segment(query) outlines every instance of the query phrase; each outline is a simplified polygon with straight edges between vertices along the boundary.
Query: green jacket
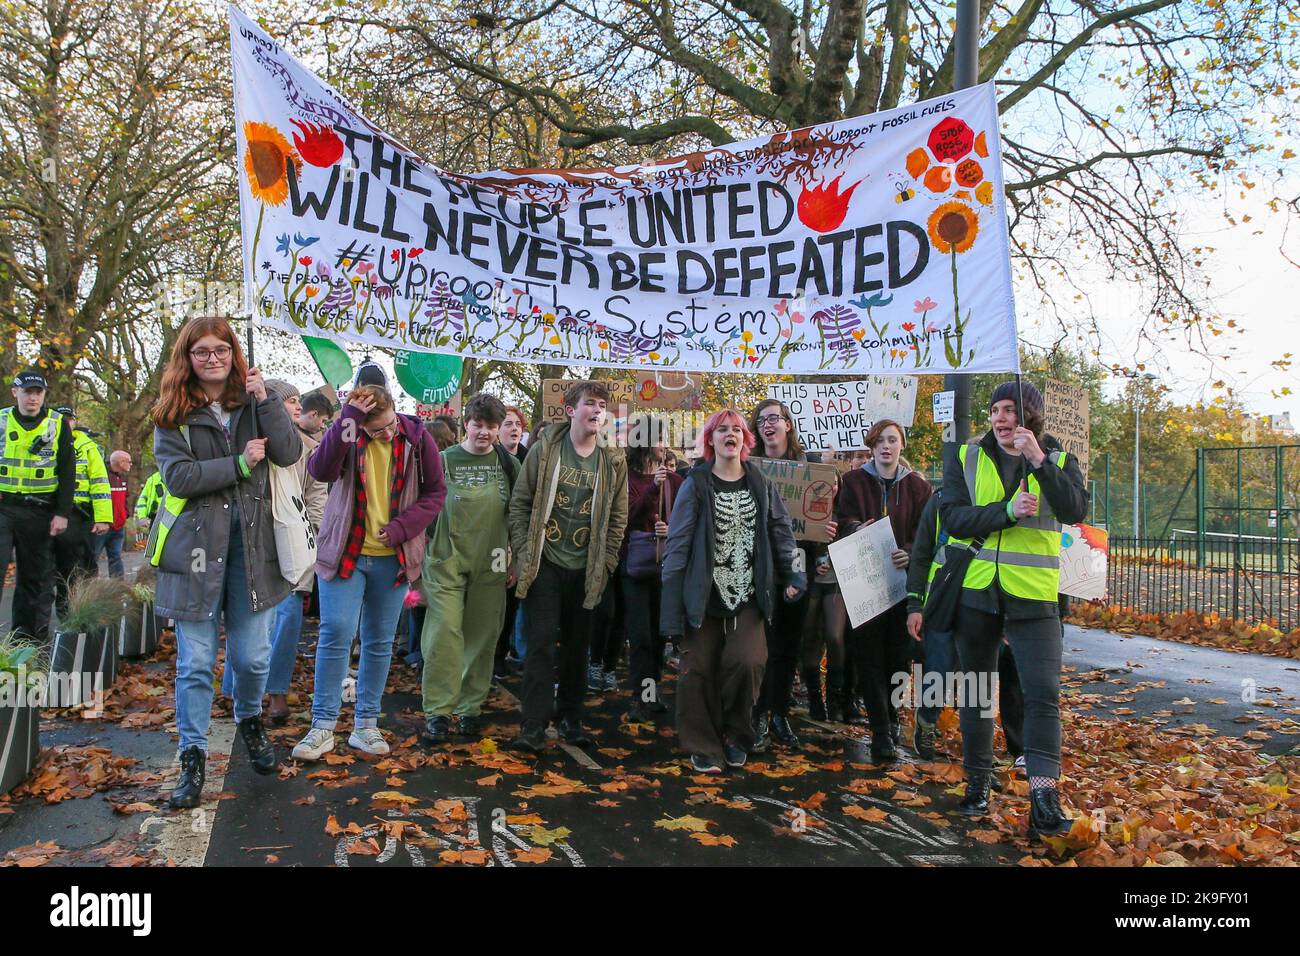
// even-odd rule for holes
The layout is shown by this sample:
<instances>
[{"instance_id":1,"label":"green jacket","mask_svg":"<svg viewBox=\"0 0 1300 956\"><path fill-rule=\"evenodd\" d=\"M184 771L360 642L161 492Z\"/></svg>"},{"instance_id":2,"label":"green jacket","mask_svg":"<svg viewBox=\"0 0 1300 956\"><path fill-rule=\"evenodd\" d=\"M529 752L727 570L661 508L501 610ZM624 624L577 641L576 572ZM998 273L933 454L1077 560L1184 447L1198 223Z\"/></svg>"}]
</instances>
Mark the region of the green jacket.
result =
<instances>
[{"instance_id":1,"label":"green jacket","mask_svg":"<svg viewBox=\"0 0 1300 956\"><path fill-rule=\"evenodd\" d=\"M544 529L552 510L559 477L560 443L569 441L570 423L546 425L533 439L521 473L516 481L509 505L509 525L514 564L518 572L517 596L523 599L538 573L544 548ZM616 570L627 523L628 499L627 461L622 450L598 444L599 463L597 481L592 500L592 531L588 548L584 608L593 609L598 604L608 581Z\"/></svg>"}]
</instances>

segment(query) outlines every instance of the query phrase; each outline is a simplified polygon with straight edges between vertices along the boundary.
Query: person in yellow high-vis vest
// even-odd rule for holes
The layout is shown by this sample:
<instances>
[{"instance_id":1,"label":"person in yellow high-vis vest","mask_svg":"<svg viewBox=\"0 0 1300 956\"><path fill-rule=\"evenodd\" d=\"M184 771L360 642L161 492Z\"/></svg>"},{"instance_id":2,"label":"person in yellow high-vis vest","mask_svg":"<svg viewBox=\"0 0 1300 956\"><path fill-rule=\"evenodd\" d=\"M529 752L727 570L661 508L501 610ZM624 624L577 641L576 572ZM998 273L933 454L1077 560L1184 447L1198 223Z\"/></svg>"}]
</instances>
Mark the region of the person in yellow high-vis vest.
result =
<instances>
[{"instance_id":1,"label":"person in yellow high-vis vest","mask_svg":"<svg viewBox=\"0 0 1300 956\"><path fill-rule=\"evenodd\" d=\"M955 546L981 544L964 577L955 635L965 699L959 711L967 785L960 811L972 817L986 814L992 770L993 692L1000 643L1005 636L1015 656L1024 698L1023 742L1031 790L1030 835L1058 836L1071 828L1057 797L1061 734L1059 706L1062 636L1057 602L1062 524L1081 521L1087 513L1088 494L1078 462L1044 432L1043 397L1033 385L1007 382L996 387L991 400L991 428L979 442L959 446L946 457L940 517L950 536L946 560L953 560ZM1023 423L1016 410L1023 404Z\"/></svg>"},{"instance_id":2,"label":"person in yellow high-vis vest","mask_svg":"<svg viewBox=\"0 0 1300 956\"><path fill-rule=\"evenodd\" d=\"M71 430L75 455L75 475L74 508L70 511L68 529L54 540L54 556L56 576L55 606L60 618L66 615L69 587L76 577L94 575L98 572L92 549L96 536L108 530L113 520L111 490L106 466L101 453L91 436L78 426L75 411L69 406L57 406L54 410L64 417L65 428Z\"/></svg>"},{"instance_id":3,"label":"person in yellow high-vis vest","mask_svg":"<svg viewBox=\"0 0 1300 956\"><path fill-rule=\"evenodd\" d=\"M44 408L48 386L42 371L29 369L15 376L12 391L16 405L0 410L0 430L3 434L3 451L0 455L0 576L13 558L17 567L11 629L34 639L46 638L53 601L53 540L66 531L73 506L75 458L72 435L58 412Z\"/></svg>"},{"instance_id":4,"label":"person in yellow high-vis vest","mask_svg":"<svg viewBox=\"0 0 1300 956\"><path fill-rule=\"evenodd\" d=\"M155 471L147 480L139 495L134 514L135 518L144 526L144 530L148 530L159 511L167 494L167 490L163 482L161 472Z\"/></svg>"}]
</instances>

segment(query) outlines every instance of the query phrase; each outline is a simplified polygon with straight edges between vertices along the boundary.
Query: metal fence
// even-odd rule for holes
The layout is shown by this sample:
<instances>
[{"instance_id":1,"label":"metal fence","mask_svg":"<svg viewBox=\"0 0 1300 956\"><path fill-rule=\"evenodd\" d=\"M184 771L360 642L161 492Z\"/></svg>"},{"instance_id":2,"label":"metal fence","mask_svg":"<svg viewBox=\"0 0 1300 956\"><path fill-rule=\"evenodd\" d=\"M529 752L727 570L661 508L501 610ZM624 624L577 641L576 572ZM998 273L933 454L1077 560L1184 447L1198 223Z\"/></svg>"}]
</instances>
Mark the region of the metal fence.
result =
<instances>
[{"instance_id":1,"label":"metal fence","mask_svg":"<svg viewBox=\"0 0 1300 956\"><path fill-rule=\"evenodd\" d=\"M1174 613L1185 611L1212 613L1252 623L1269 623L1285 632L1300 627L1300 539L1264 536L1172 534L1163 538L1109 537L1108 603L1134 608L1143 613Z\"/></svg>"}]
</instances>

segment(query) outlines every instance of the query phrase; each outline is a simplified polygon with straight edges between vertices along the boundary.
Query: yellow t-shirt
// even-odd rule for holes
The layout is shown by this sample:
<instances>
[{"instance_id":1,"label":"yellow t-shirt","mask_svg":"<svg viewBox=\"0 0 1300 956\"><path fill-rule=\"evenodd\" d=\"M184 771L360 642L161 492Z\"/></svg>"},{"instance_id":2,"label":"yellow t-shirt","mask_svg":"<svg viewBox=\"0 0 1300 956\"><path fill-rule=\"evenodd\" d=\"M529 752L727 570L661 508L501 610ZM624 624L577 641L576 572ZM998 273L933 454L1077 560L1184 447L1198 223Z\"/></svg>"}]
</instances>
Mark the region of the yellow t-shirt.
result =
<instances>
[{"instance_id":1,"label":"yellow t-shirt","mask_svg":"<svg viewBox=\"0 0 1300 956\"><path fill-rule=\"evenodd\" d=\"M365 456L366 504L365 533L361 554L367 556L388 556L396 553L395 548L384 545L377 534L390 520L390 506L392 482L392 443L387 441L371 440L366 443Z\"/></svg>"}]
</instances>

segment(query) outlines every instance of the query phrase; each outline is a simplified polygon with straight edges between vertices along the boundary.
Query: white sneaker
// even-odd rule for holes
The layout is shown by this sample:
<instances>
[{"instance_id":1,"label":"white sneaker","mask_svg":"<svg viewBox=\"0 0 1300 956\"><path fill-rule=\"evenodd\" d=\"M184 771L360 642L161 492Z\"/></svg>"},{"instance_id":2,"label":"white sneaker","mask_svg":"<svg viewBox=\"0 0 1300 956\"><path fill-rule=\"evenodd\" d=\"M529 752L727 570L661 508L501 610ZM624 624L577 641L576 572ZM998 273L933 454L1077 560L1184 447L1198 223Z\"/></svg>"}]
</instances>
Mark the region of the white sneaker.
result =
<instances>
[{"instance_id":1,"label":"white sneaker","mask_svg":"<svg viewBox=\"0 0 1300 956\"><path fill-rule=\"evenodd\" d=\"M376 727L354 729L348 739L349 746L373 755L381 755L390 753L390 747L385 741L383 735Z\"/></svg>"},{"instance_id":2,"label":"white sneaker","mask_svg":"<svg viewBox=\"0 0 1300 956\"><path fill-rule=\"evenodd\" d=\"M322 728L312 728L300 742L293 748L292 757L298 760L310 762L318 760L326 753L332 751L335 745L335 735L333 731Z\"/></svg>"},{"instance_id":3,"label":"white sneaker","mask_svg":"<svg viewBox=\"0 0 1300 956\"><path fill-rule=\"evenodd\" d=\"M1014 758L1013 769L1017 776L1024 778L1027 778L1025 759L1023 755Z\"/></svg>"},{"instance_id":4,"label":"white sneaker","mask_svg":"<svg viewBox=\"0 0 1300 956\"><path fill-rule=\"evenodd\" d=\"M349 676L344 679L342 686L341 701L344 703L355 703L357 694L357 681L355 676Z\"/></svg>"}]
</instances>

